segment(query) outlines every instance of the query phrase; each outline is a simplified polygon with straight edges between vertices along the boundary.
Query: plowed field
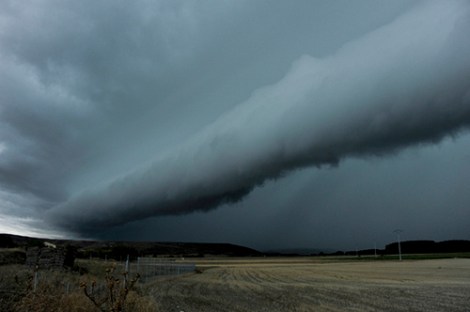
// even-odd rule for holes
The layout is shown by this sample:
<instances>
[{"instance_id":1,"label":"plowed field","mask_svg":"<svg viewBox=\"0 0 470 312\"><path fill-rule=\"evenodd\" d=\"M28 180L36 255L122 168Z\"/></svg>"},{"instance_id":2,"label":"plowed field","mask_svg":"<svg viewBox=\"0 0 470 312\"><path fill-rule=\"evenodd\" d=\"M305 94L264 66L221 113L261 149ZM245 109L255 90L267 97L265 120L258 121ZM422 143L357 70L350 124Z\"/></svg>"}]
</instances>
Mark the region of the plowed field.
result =
<instances>
[{"instance_id":1,"label":"plowed field","mask_svg":"<svg viewBox=\"0 0 470 312\"><path fill-rule=\"evenodd\" d=\"M284 259L268 259L198 261L197 266L203 272L173 277L159 278L148 285L163 311L348 311L470 311L470 259L423 260L419 261L377 261L331 262L318 261L314 258Z\"/></svg>"}]
</instances>

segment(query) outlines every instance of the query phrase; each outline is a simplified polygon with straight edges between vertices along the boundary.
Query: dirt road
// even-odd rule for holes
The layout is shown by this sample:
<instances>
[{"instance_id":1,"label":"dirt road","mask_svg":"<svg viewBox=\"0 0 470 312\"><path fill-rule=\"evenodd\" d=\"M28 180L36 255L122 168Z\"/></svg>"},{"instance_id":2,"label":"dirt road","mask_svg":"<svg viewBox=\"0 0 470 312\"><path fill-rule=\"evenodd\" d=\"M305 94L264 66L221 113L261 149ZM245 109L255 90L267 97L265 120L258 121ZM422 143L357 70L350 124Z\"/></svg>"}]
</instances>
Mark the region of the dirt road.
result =
<instances>
[{"instance_id":1,"label":"dirt road","mask_svg":"<svg viewBox=\"0 0 470 312\"><path fill-rule=\"evenodd\" d=\"M425 260L396 262L390 261L339 262L335 263L318 261L313 258L291 259L273 259L229 260L199 261L198 266L204 273L173 277L161 278L148 285L163 311L330 311L470 311L470 259Z\"/></svg>"}]
</instances>

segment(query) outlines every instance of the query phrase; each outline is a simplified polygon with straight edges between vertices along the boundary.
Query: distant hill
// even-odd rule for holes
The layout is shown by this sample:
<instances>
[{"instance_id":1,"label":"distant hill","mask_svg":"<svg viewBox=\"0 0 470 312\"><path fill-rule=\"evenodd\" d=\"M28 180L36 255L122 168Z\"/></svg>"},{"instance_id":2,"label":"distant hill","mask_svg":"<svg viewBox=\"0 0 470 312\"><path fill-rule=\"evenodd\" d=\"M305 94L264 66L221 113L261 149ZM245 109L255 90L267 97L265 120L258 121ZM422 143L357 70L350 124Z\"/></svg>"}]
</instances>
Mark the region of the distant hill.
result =
<instances>
[{"instance_id":1,"label":"distant hill","mask_svg":"<svg viewBox=\"0 0 470 312\"><path fill-rule=\"evenodd\" d=\"M470 241L466 240L452 240L437 242L429 240L414 240L412 241L407 241L401 242L401 249L402 253L445 253L466 252L470 252ZM385 247L385 251L387 254L398 253L398 243L393 243L389 244Z\"/></svg>"},{"instance_id":2,"label":"distant hill","mask_svg":"<svg viewBox=\"0 0 470 312\"><path fill-rule=\"evenodd\" d=\"M347 251L338 251L334 252L330 249L294 248L274 249L262 252L247 247L226 243L203 243L183 242L111 241L87 240L64 240L27 237L8 234L0 234L0 249L10 248L9 254L4 249L2 257L19 258L18 250L24 250L28 247L42 246L46 243L62 247L67 246L75 248L77 258L94 258L122 260L129 256L132 260L140 256L171 257L194 257L217 256L241 257L254 256L283 256L314 255L375 255L398 254L398 246L396 242L386 245L384 249L374 249ZM470 240L451 240L439 242L427 240L401 241L402 254L444 253L470 252Z\"/></svg>"},{"instance_id":3,"label":"distant hill","mask_svg":"<svg viewBox=\"0 0 470 312\"><path fill-rule=\"evenodd\" d=\"M435 253L433 254L456 253L466 253L470 252L470 240L449 240L437 242L430 240L411 240L409 241L402 241L400 244L402 254L428 254ZM345 255L373 255L377 252L377 255L385 255L398 254L398 243L396 242L385 245L385 249L370 249L344 252Z\"/></svg>"},{"instance_id":4,"label":"distant hill","mask_svg":"<svg viewBox=\"0 0 470 312\"><path fill-rule=\"evenodd\" d=\"M128 254L132 259L141 256L187 257L202 257L210 255L219 256L244 257L245 256L261 256L262 254L258 251L247 247L225 243L202 243L180 242L152 242L110 241L86 240L64 240L26 237L22 236L7 234L0 234L0 248L24 248L32 246L44 246L45 242L58 246L71 246L77 249L77 257L82 258L87 258L92 257L114 259L119 260L125 258Z\"/></svg>"},{"instance_id":5,"label":"distant hill","mask_svg":"<svg viewBox=\"0 0 470 312\"><path fill-rule=\"evenodd\" d=\"M275 255L284 256L307 256L311 255L328 254L335 252L336 251L332 249L310 248L277 248L275 249L271 249L264 251L265 254L271 256L277 256Z\"/></svg>"}]
</instances>

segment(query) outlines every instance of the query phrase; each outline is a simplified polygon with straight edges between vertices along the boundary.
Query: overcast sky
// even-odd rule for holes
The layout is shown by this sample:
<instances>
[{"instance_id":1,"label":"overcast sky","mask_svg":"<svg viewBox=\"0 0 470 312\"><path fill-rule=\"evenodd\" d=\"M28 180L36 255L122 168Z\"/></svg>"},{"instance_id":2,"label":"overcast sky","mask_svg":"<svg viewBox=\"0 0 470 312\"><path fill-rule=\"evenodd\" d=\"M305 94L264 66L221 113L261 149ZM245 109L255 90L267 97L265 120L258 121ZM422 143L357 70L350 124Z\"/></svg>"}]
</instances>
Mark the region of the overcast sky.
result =
<instances>
[{"instance_id":1,"label":"overcast sky","mask_svg":"<svg viewBox=\"0 0 470 312\"><path fill-rule=\"evenodd\" d=\"M306 247L346 249L382 247L395 239L394 229L403 229L402 239L470 239L470 11L470 1L359 0L355 1L237 1L0 1L0 231L25 235L139 240L229 242L259 249Z\"/></svg>"}]
</instances>

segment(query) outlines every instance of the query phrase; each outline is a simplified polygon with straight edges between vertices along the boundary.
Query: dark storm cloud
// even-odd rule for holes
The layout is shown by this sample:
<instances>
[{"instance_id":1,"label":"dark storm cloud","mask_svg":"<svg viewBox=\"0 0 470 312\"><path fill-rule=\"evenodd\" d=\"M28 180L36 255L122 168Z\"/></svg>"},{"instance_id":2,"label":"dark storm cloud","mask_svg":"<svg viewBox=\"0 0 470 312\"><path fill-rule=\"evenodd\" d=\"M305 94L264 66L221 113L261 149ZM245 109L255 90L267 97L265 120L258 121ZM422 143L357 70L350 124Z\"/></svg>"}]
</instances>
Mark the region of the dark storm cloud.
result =
<instances>
[{"instance_id":1,"label":"dark storm cloud","mask_svg":"<svg viewBox=\"0 0 470 312\"><path fill-rule=\"evenodd\" d=\"M37 217L42 211L67 199L82 173L88 178L87 169L99 157L108 157L106 143L112 137L123 137L130 127L128 121L168 97L176 84L190 78L185 71L201 52L205 40L199 33L203 27L209 28L231 8L234 15L239 5L198 4L170 1L128 3L124 2L66 1L34 2L2 1L0 5L0 188L0 214ZM202 15L207 26L201 25Z\"/></svg>"},{"instance_id":2,"label":"dark storm cloud","mask_svg":"<svg viewBox=\"0 0 470 312\"><path fill-rule=\"evenodd\" d=\"M0 140L5 148L1 151L0 166L0 186L18 192L24 192L42 198L47 198L52 201L64 198L57 183L68 167L67 162L73 159L78 146L70 143L75 138L74 127L77 120L73 106L81 104L79 100L63 93L60 89L55 89L40 84L34 71L16 64L6 57L0 64L1 105L0 110ZM66 101L70 106L66 107L59 104Z\"/></svg>"},{"instance_id":3,"label":"dark storm cloud","mask_svg":"<svg viewBox=\"0 0 470 312\"><path fill-rule=\"evenodd\" d=\"M221 204L238 201L259 185L270 179L275 179L293 170L309 166L337 165L343 158L387 155L407 146L435 142L446 136L456 134L470 124L470 42L467 37L470 26L470 5L463 1L438 1L425 3L389 24L345 45L333 55L321 58L306 55L295 61L288 73L279 82L255 91L250 98L222 116L183 144L164 154L159 155L149 164L113 180L92 187L56 206L47 213L47 218L70 230L88 232L98 227L112 226L157 215L180 214L215 208Z\"/></svg>"}]
</instances>

